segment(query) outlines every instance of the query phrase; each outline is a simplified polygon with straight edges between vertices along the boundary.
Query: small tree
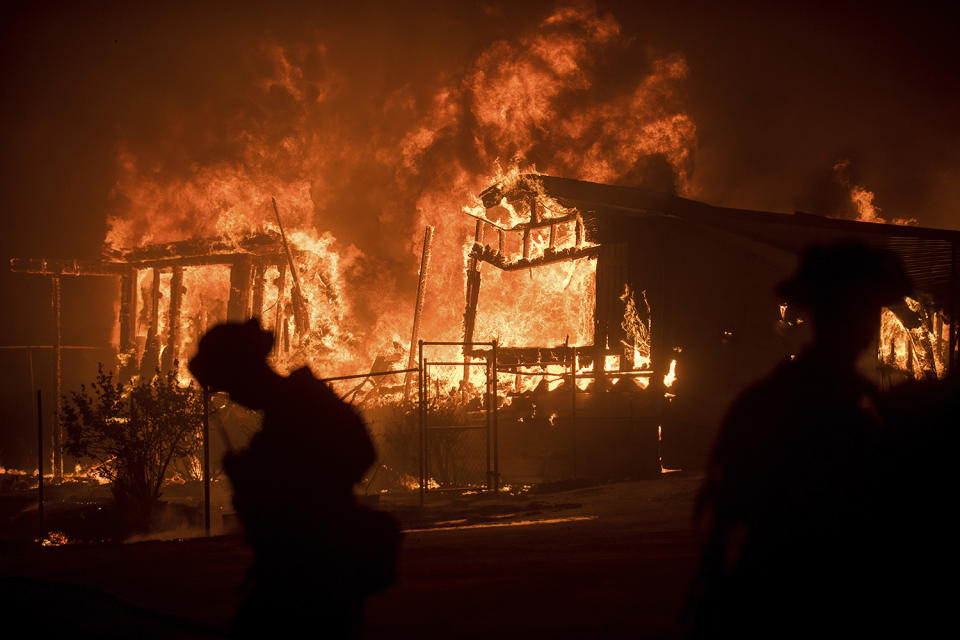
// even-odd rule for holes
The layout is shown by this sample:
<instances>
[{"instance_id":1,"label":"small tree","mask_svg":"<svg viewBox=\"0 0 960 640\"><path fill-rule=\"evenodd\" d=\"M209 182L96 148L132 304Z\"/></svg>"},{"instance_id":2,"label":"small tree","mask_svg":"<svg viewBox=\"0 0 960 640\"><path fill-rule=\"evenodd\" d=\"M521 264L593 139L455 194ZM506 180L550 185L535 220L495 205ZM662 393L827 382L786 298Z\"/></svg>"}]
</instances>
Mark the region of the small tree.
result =
<instances>
[{"instance_id":1,"label":"small tree","mask_svg":"<svg viewBox=\"0 0 960 640\"><path fill-rule=\"evenodd\" d=\"M132 386L113 381L113 372L105 372L101 363L96 378L88 390L85 384L69 398L64 396L62 422L65 433L65 446L70 455L94 458L99 473L112 481L112 492L118 508L132 518L135 524L146 525L160 497L163 483L172 460L196 453L202 445L202 398L200 390L193 385L181 386L176 379L176 365L166 374L159 373L151 380L137 380Z\"/></svg>"}]
</instances>

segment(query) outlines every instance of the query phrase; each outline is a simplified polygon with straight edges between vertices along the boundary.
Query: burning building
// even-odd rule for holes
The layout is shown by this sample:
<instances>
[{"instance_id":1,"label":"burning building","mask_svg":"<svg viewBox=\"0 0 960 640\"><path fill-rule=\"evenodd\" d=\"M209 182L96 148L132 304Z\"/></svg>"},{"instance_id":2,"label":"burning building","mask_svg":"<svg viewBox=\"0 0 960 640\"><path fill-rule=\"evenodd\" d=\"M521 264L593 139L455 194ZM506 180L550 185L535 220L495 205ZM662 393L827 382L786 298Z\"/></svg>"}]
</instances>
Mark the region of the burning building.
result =
<instances>
[{"instance_id":1,"label":"burning building","mask_svg":"<svg viewBox=\"0 0 960 640\"><path fill-rule=\"evenodd\" d=\"M815 244L850 238L892 250L902 259L917 290L896 307L884 310L877 359L869 372L882 381L900 376L937 377L958 366L956 315L960 298L960 232L835 219L800 213L791 215L717 207L649 189L607 185L542 175L522 175L492 186L479 195L483 204L467 212L478 220L467 271L464 341L467 356L485 355L471 343L499 337L497 361L501 371L517 375L514 393L522 394L524 375L546 381L541 372L552 372L558 382L575 371L584 375L581 413L570 419L570 401L540 399L548 423L572 424L580 433L568 453L594 458L593 469L621 475L657 459L657 433L662 433L662 455L665 466L696 466L701 463L724 411L739 391L802 348L804 321L774 295L774 286L792 272L802 251ZM513 333L484 322L482 285L503 288L502 273L531 273L530 278L518 278L514 287L534 290L539 286L532 274L563 262L574 263L564 290L569 289L577 269L590 274L563 304L540 304L531 311L543 320L536 333L543 339L553 329L552 342L519 344L502 338ZM493 295L524 297L513 287ZM534 391L557 389L539 381ZM602 441L602 451L590 446Z\"/></svg>"},{"instance_id":2,"label":"burning building","mask_svg":"<svg viewBox=\"0 0 960 640\"><path fill-rule=\"evenodd\" d=\"M960 232L840 220L799 213L791 215L721 208L646 188L607 185L542 175L515 173L483 191L476 204L463 210L475 220L474 233L463 248L466 266L461 363L451 355L457 344L446 342L429 384L421 376L421 398L442 396L486 413L483 435L454 455L441 449L477 426L463 422L423 436L421 483L429 482L432 469L486 459L486 468L463 484L538 481L578 476L614 478L700 464L724 410L741 390L802 347L803 320L776 298L773 286L794 270L799 255L810 245L849 237L888 248L900 255L917 287L914 295L884 313L875 369L881 376L939 376L958 365L956 316L960 299ZM281 225L213 239L198 239L105 250L100 261L13 259L12 271L50 276L56 292L60 278L74 276L116 277L120 293L116 312L118 369L127 377L182 366L205 330L217 322L257 317L276 334L275 364L283 369L332 359L343 348L339 280L324 247L299 236L287 240ZM416 349L416 329L410 346L396 345L397 353L367 360L362 371L387 370ZM402 400L402 386L391 386L392 401ZM432 429L424 416L420 431Z\"/></svg>"}]
</instances>

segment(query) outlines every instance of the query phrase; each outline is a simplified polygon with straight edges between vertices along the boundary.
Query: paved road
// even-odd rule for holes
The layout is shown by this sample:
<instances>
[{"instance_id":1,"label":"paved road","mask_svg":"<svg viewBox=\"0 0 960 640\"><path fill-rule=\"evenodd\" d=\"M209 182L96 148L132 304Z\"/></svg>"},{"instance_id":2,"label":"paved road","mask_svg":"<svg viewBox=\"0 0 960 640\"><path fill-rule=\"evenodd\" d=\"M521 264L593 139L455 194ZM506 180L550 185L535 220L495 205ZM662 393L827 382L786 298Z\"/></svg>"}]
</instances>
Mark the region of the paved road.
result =
<instances>
[{"instance_id":1,"label":"paved road","mask_svg":"<svg viewBox=\"0 0 960 640\"><path fill-rule=\"evenodd\" d=\"M414 533L407 538L403 566L403 582L392 592L369 603L370 637L561 638L670 637L695 560L689 533L685 531L652 532L603 518L527 526Z\"/></svg>"},{"instance_id":2,"label":"paved road","mask_svg":"<svg viewBox=\"0 0 960 640\"><path fill-rule=\"evenodd\" d=\"M596 487L532 498L462 500L434 505L407 522L400 583L368 604L369 638L557 638L676 637L676 618L696 559L686 517L697 478L677 479ZM237 603L237 589L250 556L239 536L223 536L215 538L86 547L67 546L50 549L33 549L3 560L2 575L28 578L4 582L3 602L28 618L32 612L49 631L95 629L102 637L203 637L224 626ZM104 631L104 621L112 619L116 635Z\"/></svg>"}]
</instances>

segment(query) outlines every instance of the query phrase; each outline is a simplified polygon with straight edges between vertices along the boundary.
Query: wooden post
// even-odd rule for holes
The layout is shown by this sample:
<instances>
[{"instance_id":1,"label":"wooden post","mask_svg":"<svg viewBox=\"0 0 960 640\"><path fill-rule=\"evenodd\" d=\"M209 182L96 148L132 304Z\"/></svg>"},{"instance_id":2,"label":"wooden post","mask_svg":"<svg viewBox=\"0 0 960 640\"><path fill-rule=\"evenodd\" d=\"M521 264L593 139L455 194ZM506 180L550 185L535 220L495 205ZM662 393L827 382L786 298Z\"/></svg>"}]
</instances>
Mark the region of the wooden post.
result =
<instances>
[{"instance_id":1,"label":"wooden post","mask_svg":"<svg viewBox=\"0 0 960 640\"><path fill-rule=\"evenodd\" d=\"M572 452L572 461L573 477L575 478L577 474L576 439L576 416L577 384L576 380L577 368L577 348L573 346L571 358L571 396L570 419L570 437L573 444L571 448Z\"/></svg>"},{"instance_id":2,"label":"wooden post","mask_svg":"<svg viewBox=\"0 0 960 640\"><path fill-rule=\"evenodd\" d=\"M251 283L251 256L245 255L231 266L230 277L230 291L228 303L227 320L233 322L240 322L247 319L250 299Z\"/></svg>"},{"instance_id":3,"label":"wooden post","mask_svg":"<svg viewBox=\"0 0 960 640\"><path fill-rule=\"evenodd\" d=\"M541 220L537 206L537 199L535 195L531 195L529 198L528 203L530 215L530 219L531 223L539 223Z\"/></svg>"},{"instance_id":4,"label":"wooden post","mask_svg":"<svg viewBox=\"0 0 960 640\"><path fill-rule=\"evenodd\" d=\"M285 261L278 264L279 273L277 301L275 307L274 332L275 336L274 353L279 353L281 349L281 341L284 335L283 328L286 322L284 316L284 301L285 291L286 265Z\"/></svg>"},{"instance_id":5,"label":"wooden post","mask_svg":"<svg viewBox=\"0 0 960 640\"><path fill-rule=\"evenodd\" d=\"M182 332L181 327L181 316L183 292L183 266L173 266L172 273L170 295L170 304L168 312L168 339L167 350L164 355L164 370L172 370L179 359L179 350Z\"/></svg>"},{"instance_id":6,"label":"wooden post","mask_svg":"<svg viewBox=\"0 0 960 640\"><path fill-rule=\"evenodd\" d=\"M424 242L422 252L416 301L415 306L412 334L407 365L406 369L413 369L415 360L414 345L419 339L420 325L430 260L432 251L433 227L428 225L425 230ZM409 398L409 388L412 378L412 372L408 371L405 376L404 385L404 399Z\"/></svg>"},{"instance_id":7,"label":"wooden post","mask_svg":"<svg viewBox=\"0 0 960 640\"><path fill-rule=\"evenodd\" d=\"M480 263L476 257L471 257L468 264L467 273L466 307L464 317L464 364L463 377L461 385L461 397L464 403L467 399L467 389L470 377L470 360L472 352L472 345L480 283ZM475 243L479 245L483 244L484 222L477 220L475 234Z\"/></svg>"},{"instance_id":8,"label":"wooden post","mask_svg":"<svg viewBox=\"0 0 960 640\"><path fill-rule=\"evenodd\" d=\"M250 316L254 318L260 319L263 312L263 304L265 285L265 270L266 266L262 259L257 259L254 265L254 272L252 298Z\"/></svg>"},{"instance_id":9,"label":"wooden post","mask_svg":"<svg viewBox=\"0 0 960 640\"><path fill-rule=\"evenodd\" d=\"M38 506L40 533L41 542L46 535L44 517L44 468L43 433L42 402L42 391L38 388L36 392L37 412L37 425L38 463Z\"/></svg>"},{"instance_id":10,"label":"wooden post","mask_svg":"<svg viewBox=\"0 0 960 640\"><path fill-rule=\"evenodd\" d=\"M424 505L425 477L425 410L425 368L423 358L423 340L418 340L418 360L420 364L418 374L418 415L419 449L419 499L421 509Z\"/></svg>"},{"instance_id":11,"label":"wooden post","mask_svg":"<svg viewBox=\"0 0 960 640\"><path fill-rule=\"evenodd\" d=\"M63 474L63 454L61 420L62 406L61 402L62 390L62 316L61 279L57 275L51 278L52 288L52 299L54 311L55 325L55 415L53 426L53 474L55 479L60 480Z\"/></svg>"},{"instance_id":12,"label":"wooden post","mask_svg":"<svg viewBox=\"0 0 960 640\"><path fill-rule=\"evenodd\" d=\"M136 344L137 298L137 288L138 278L136 269L132 268L121 277L120 288L120 315L119 319L120 329L120 350L125 351L135 348Z\"/></svg>"},{"instance_id":13,"label":"wooden post","mask_svg":"<svg viewBox=\"0 0 960 640\"><path fill-rule=\"evenodd\" d=\"M152 271L151 303L147 336L140 366L140 375L145 379L152 378L160 364L159 319L160 275L160 269L155 267Z\"/></svg>"},{"instance_id":14,"label":"wooden post","mask_svg":"<svg viewBox=\"0 0 960 640\"><path fill-rule=\"evenodd\" d=\"M495 485L492 459L493 455L492 421L491 408L491 359L487 358L484 369L485 375L485 382L484 393L485 397L483 405L485 409L485 423L486 451L487 455L486 464L487 490L492 491Z\"/></svg>"},{"instance_id":15,"label":"wooden post","mask_svg":"<svg viewBox=\"0 0 960 640\"><path fill-rule=\"evenodd\" d=\"M493 376L490 400L492 407L493 457L494 490L499 492L500 486L499 447L498 395L498 341L494 339L492 347L492 376Z\"/></svg>"},{"instance_id":16,"label":"wooden post","mask_svg":"<svg viewBox=\"0 0 960 640\"><path fill-rule=\"evenodd\" d=\"M291 272L292 282L292 299L296 332L300 335L301 339L310 331L310 321L307 306L307 302L302 293L297 267L291 250L288 244L275 198L271 198L272 203L281 237L283 247L287 257Z\"/></svg>"},{"instance_id":17,"label":"wooden post","mask_svg":"<svg viewBox=\"0 0 960 640\"><path fill-rule=\"evenodd\" d=\"M152 271L151 306L149 321L148 335L158 336L159 328L159 308L160 288L161 276L159 268L154 268Z\"/></svg>"}]
</instances>

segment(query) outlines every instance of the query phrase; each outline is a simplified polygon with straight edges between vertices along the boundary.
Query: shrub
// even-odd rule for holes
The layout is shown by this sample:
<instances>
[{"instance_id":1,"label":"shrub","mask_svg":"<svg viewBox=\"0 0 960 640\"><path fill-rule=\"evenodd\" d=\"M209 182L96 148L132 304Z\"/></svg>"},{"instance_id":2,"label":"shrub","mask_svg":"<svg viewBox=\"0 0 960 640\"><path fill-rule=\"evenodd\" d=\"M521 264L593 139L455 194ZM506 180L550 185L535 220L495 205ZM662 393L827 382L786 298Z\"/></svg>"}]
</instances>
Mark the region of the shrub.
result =
<instances>
[{"instance_id":1,"label":"shrub","mask_svg":"<svg viewBox=\"0 0 960 640\"><path fill-rule=\"evenodd\" d=\"M172 461L195 453L202 447L202 392L193 385L181 386L176 379L176 366L167 374L158 373L150 380L139 379L128 386L114 380L112 372L105 372L101 363L96 379L89 386L82 385L80 390L63 399L62 423L64 428L66 451L72 455L94 459L97 473L111 480L111 489L118 508L129 516L135 525L146 526L159 500L164 479Z\"/></svg>"}]
</instances>

